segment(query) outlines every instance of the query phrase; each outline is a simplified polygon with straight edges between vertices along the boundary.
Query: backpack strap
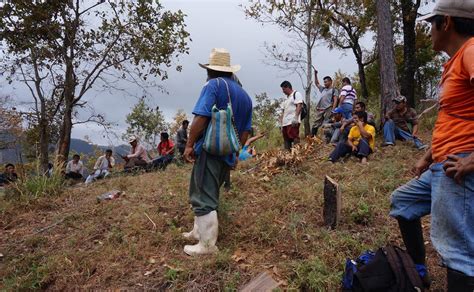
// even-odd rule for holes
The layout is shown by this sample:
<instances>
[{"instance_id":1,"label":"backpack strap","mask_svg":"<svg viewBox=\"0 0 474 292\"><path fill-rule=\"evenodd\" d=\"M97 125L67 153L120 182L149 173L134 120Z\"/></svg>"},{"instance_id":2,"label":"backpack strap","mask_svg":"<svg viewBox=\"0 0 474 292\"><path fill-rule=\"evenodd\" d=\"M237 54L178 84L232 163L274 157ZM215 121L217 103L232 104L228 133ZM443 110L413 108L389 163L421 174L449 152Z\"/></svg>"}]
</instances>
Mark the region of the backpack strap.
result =
<instances>
[{"instance_id":1,"label":"backpack strap","mask_svg":"<svg viewBox=\"0 0 474 292\"><path fill-rule=\"evenodd\" d=\"M403 273L403 268L398 259L398 256L396 252L392 246L388 245L387 246L383 248L383 250L387 258L389 264L395 276L396 281L396 285L397 287L401 287L402 283Z\"/></svg>"},{"instance_id":2,"label":"backpack strap","mask_svg":"<svg viewBox=\"0 0 474 292\"><path fill-rule=\"evenodd\" d=\"M409 256L407 252L398 247L395 247L395 250L402 262L403 266L404 269L409 280L413 286L413 288L417 291L422 291L424 290L422 281L417 271L414 263L410 256Z\"/></svg>"}]
</instances>

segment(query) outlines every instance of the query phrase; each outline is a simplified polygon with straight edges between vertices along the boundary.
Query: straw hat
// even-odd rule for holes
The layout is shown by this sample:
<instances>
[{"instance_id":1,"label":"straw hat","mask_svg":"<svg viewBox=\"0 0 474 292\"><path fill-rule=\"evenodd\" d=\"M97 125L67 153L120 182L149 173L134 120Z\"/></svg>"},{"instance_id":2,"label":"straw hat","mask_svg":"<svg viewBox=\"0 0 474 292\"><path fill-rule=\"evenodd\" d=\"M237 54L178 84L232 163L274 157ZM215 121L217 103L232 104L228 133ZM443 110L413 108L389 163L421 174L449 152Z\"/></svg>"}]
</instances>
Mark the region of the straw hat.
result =
<instances>
[{"instance_id":1,"label":"straw hat","mask_svg":"<svg viewBox=\"0 0 474 292\"><path fill-rule=\"evenodd\" d=\"M220 48L213 48L210 55L208 64L199 64L202 68L209 69L216 71L225 72L231 72L233 73L239 71L241 67L240 65L230 65L230 54L226 49Z\"/></svg>"}]
</instances>

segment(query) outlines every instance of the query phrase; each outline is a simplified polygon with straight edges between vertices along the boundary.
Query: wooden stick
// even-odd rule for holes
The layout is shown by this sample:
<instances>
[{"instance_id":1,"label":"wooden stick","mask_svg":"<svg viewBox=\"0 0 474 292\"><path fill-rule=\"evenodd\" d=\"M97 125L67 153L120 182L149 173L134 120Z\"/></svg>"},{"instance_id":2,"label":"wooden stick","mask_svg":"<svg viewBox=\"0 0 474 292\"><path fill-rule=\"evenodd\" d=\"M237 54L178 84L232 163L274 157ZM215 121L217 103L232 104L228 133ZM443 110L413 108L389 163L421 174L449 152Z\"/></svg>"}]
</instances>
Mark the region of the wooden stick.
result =
<instances>
[{"instance_id":1,"label":"wooden stick","mask_svg":"<svg viewBox=\"0 0 474 292\"><path fill-rule=\"evenodd\" d=\"M148 213L144 213L144 214L153 225L153 229L156 229L157 227L155 223L147 214Z\"/></svg>"}]
</instances>

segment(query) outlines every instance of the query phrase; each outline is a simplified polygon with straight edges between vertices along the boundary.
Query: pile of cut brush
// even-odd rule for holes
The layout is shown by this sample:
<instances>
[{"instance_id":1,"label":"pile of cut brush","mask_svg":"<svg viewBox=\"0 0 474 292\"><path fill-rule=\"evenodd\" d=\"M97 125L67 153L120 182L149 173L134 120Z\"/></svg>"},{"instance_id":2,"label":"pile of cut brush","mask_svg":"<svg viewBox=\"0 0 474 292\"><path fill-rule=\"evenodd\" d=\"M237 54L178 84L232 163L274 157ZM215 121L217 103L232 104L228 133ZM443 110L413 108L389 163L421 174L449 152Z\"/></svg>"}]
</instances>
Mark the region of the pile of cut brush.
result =
<instances>
[{"instance_id":1,"label":"pile of cut brush","mask_svg":"<svg viewBox=\"0 0 474 292\"><path fill-rule=\"evenodd\" d=\"M301 164L305 161L318 159L317 155L319 147L318 146L322 144L322 140L316 137L312 138L307 137L305 141L292 147L291 151L280 149L271 149L256 156L258 162L256 166L247 170L246 172L250 172L263 177L261 179L265 181L271 179L269 178L283 171L283 169L295 170L296 171Z\"/></svg>"}]
</instances>

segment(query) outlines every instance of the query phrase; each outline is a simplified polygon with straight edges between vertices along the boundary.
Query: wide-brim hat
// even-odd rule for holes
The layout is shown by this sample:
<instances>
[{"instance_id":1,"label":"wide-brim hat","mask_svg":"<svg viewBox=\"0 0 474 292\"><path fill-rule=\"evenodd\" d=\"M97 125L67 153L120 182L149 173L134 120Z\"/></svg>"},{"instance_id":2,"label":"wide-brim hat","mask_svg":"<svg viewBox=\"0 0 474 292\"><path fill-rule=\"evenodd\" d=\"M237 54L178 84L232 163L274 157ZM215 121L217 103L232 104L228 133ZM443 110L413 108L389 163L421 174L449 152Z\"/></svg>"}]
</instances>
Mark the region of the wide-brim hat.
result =
<instances>
[{"instance_id":1,"label":"wide-brim hat","mask_svg":"<svg viewBox=\"0 0 474 292\"><path fill-rule=\"evenodd\" d=\"M432 12L426 15L417 18L417 21L426 21L431 22L432 18L437 15L444 15L448 16L466 18L470 19L474 19L474 1L470 0L438 0Z\"/></svg>"},{"instance_id":2,"label":"wide-brim hat","mask_svg":"<svg viewBox=\"0 0 474 292\"><path fill-rule=\"evenodd\" d=\"M135 141L137 141L137 137L135 136L130 136L128 140L129 143L131 143Z\"/></svg>"},{"instance_id":3,"label":"wide-brim hat","mask_svg":"<svg viewBox=\"0 0 474 292\"><path fill-rule=\"evenodd\" d=\"M231 65L230 62L230 54L226 49L220 48L213 48L210 54L209 60L209 64L203 64L199 63L199 66L206 69L223 72L228 72L233 73L239 71L241 67L240 65Z\"/></svg>"}]
</instances>

